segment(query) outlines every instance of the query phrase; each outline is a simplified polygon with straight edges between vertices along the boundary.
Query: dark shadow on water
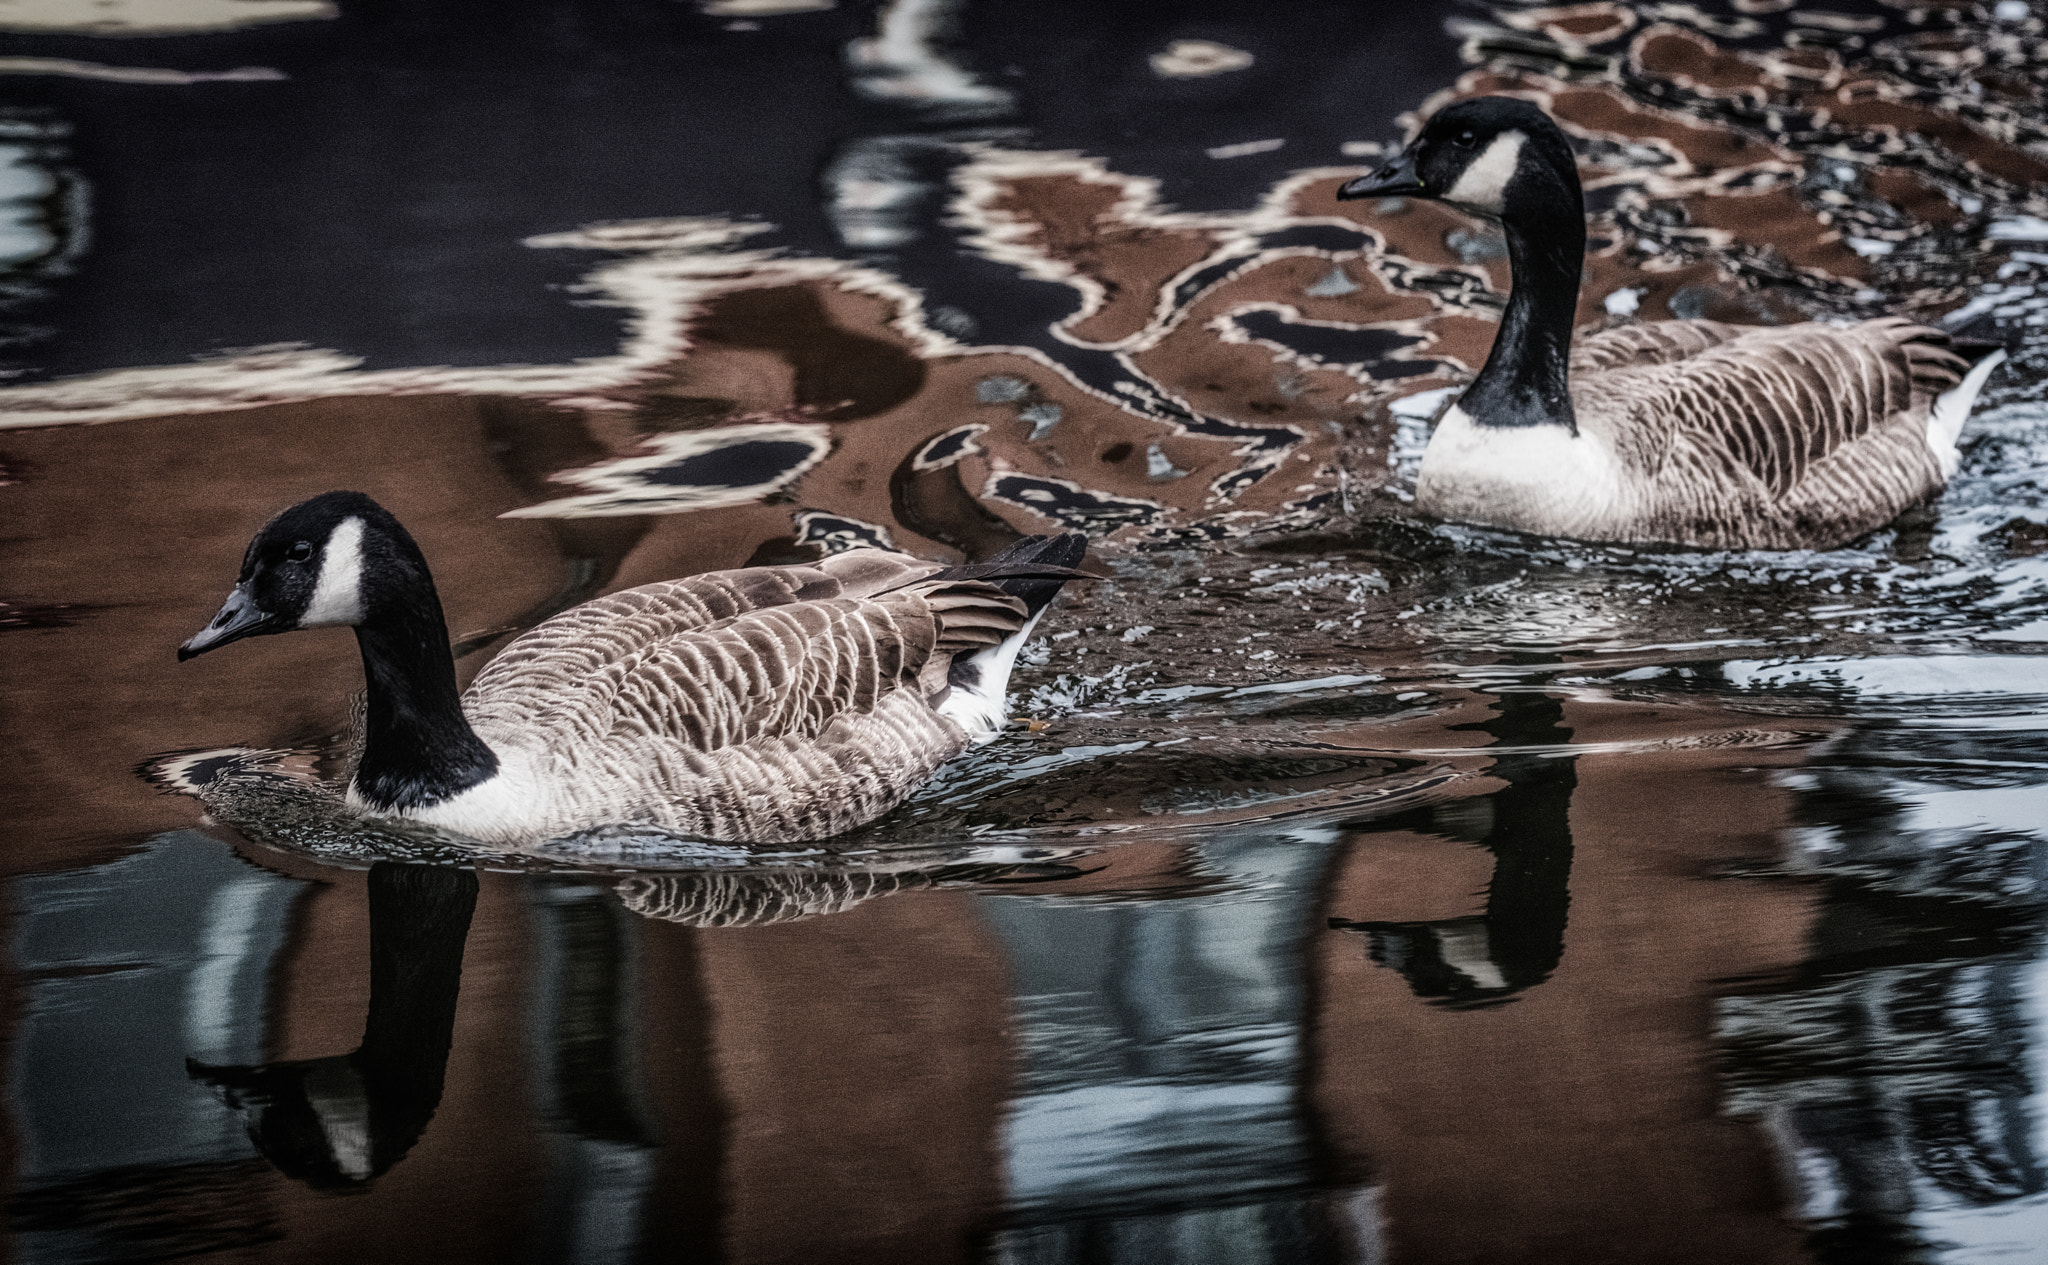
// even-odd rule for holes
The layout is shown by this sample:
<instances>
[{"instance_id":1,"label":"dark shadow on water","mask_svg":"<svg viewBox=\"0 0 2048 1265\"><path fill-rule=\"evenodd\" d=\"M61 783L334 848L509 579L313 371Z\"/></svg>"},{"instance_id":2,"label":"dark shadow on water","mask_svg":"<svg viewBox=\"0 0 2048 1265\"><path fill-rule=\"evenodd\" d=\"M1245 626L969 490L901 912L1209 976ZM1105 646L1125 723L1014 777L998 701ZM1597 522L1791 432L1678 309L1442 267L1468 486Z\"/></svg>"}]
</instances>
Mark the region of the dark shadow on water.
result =
<instances>
[{"instance_id":1,"label":"dark shadow on water","mask_svg":"<svg viewBox=\"0 0 2048 1265\"><path fill-rule=\"evenodd\" d=\"M1257 1202L1108 1217L1087 1217L1008 1229L996 1237L986 1259L998 1265L1123 1265L1186 1260L1304 1265L1343 1265L1360 1260L1354 1249L1355 1228L1348 1224L1343 1191L1283 1195ZM1209 1254L1192 1257L1183 1255L1195 1243L1207 1249Z\"/></svg>"},{"instance_id":2,"label":"dark shadow on water","mask_svg":"<svg viewBox=\"0 0 2048 1265\"><path fill-rule=\"evenodd\" d=\"M961 481L958 462L972 450L974 427L956 427L930 440L904 458L890 476L891 505L896 521L905 527L952 546L975 559L986 557L1019 538L1017 530L988 509Z\"/></svg>"},{"instance_id":3,"label":"dark shadow on water","mask_svg":"<svg viewBox=\"0 0 2048 1265\"><path fill-rule=\"evenodd\" d=\"M1456 1010L1497 1006L1548 978L1563 956L1572 856L1569 805L1576 784L1575 757L1511 752L1500 757L1490 773L1510 784L1492 795L1431 806L1374 823L1374 832L1409 831L1477 845L1495 857L1482 915L1424 921L1352 921L1330 918L1331 928L1365 933L1370 960L1401 973L1417 996ZM1514 747L1569 743L1573 731L1562 725L1562 702L1542 694L1501 694L1497 717L1473 728L1493 735L1500 745Z\"/></svg>"},{"instance_id":4,"label":"dark shadow on water","mask_svg":"<svg viewBox=\"0 0 2048 1265\"><path fill-rule=\"evenodd\" d=\"M1290 169L1339 158L1338 145L1359 133L1388 134L1395 115L1458 73L1457 47L1434 6L1365 6L1257 16L1218 1L1122 11L1096 5L977 3L938 52L1016 102L1003 119L922 118L917 96L868 100L847 80L847 43L877 34L881 5L850 4L735 24L700 5L624 3L407 6L344 0L338 21L275 22L237 31L134 40L132 61L187 69L267 66L276 78L184 88L112 85L62 76L17 76L9 92L62 145L52 173L86 190L90 250L52 246L64 268L11 324L28 345L8 349L15 366L57 376L128 364L179 363L195 352L295 340L365 356L372 366L562 362L612 352L622 332L618 310L561 300L591 263L582 253L526 248L523 238L587 223L668 215L765 218L779 226L775 244L817 255L848 249L817 183L862 142L906 153L911 173L964 122L1026 125L1041 148L1085 150L1164 181L1165 197L1190 210L1242 206ZM1064 287L1017 284L960 258L947 232L895 246L895 268L941 303L971 311L989 342L1045 324L1044 303L1071 300ZM1169 79L1151 73L1148 55L1190 35L1248 48L1257 63L1236 75ZM20 54L105 61L107 44L91 35L17 33L10 40ZM1285 149L1217 163L1204 148L1246 140L1246 128L1290 139Z\"/></svg>"},{"instance_id":5,"label":"dark shadow on water","mask_svg":"<svg viewBox=\"0 0 2048 1265\"><path fill-rule=\"evenodd\" d=\"M821 420L848 421L874 416L902 404L924 387L926 362L900 346L842 328L834 322L814 292L798 285L735 292L718 298L692 326L694 337L727 346L774 352L792 365L795 403Z\"/></svg>"},{"instance_id":6,"label":"dark shadow on water","mask_svg":"<svg viewBox=\"0 0 2048 1265\"><path fill-rule=\"evenodd\" d=\"M281 1173L319 1189L363 1188L401 1160L421 1137L440 1102L451 1043L464 947L479 886L473 870L380 862L369 873L371 995L362 1043L349 1054L254 1065L214 1065L187 1059L188 1075L221 1091L227 1104L245 1115L250 1139Z\"/></svg>"},{"instance_id":7,"label":"dark shadow on water","mask_svg":"<svg viewBox=\"0 0 2048 1265\"><path fill-rule=\"evenodd\" d=\"M166 1166L141 1165L98 1171L73 1180L25 1191L8 1201L7 1226L14 1234L91 1241L93 1254L41 1258L126 1263L194 1258L217 1252L242 1251L281 1241L287 1236L266 1202L250 1198L250 1187L263 1171L262 1161L251 1159Z\"/></svg>"}]
</instances>

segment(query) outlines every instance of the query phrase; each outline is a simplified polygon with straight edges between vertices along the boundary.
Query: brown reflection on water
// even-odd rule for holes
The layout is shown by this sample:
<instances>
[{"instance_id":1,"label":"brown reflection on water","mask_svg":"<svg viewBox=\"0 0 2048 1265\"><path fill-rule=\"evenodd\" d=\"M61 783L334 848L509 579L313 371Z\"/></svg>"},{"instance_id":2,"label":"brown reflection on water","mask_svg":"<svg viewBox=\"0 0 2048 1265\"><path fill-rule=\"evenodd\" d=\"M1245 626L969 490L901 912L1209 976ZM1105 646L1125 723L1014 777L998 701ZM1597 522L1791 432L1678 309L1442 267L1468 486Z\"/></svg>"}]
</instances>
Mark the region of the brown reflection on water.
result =
<instances>
[{"instance_id":1,"label":"brown reflection on water","mask_svg":"<svg viewBox=\"0 0 2048 1265\"><path fill-rule=\"evenodd\" d=\"M185 541L195 583L214 545L232 559L242 527L308 490L365 485L427 534L467 518L461 549L430 551L459 592L464 568L526 590L521 601L460 603L466 649L604 588L868 538L934 556L985 553L1018 532L1077 525L1113 545L1312 524L1353 508L1387 478L1388 398L1461 380L1484 358L1509 276L1491 229L1438 204L1335 202L1333 190L1355 168L1306 168L1235 213L1181 213L1161 203L1155 185L1090 158L978 147L962 150L947 212L966 250L1073 292L1074 308L1032 346L975 345L938 330L911 286L870 266L743 249L755 227L655 220L535 239L536 246L609 252L591 287L638 313L631 344L610 360L581 365L356 372L330 353L274 351L0 390L0 422L110 421L113 431L14 431L7 454L23 477L5 492L32 548L4 595L29 625L163 596L122 582L138 534ZM1470 35L1471 71L1418 109L1481 92L1514 92L1544 103L1576 137L1594 212L1581 324L1613 323L1607 301L1632 288L1638 319L1698 316L1758 324L1884 308L1935 317L1999 261L1980 238L1986 206L2034 207L2048 166L2000 130L2038 96L2012 41L1905 32L1855 58L1788 34L1784 46L1734 46L1711 21L1598 5L1501 15L1507 28ZM655 471L601 518L570 508L570 485L679 435L717 444L727 428L768 419L817 428L829 450L809 469L721 470L725 495L663 500L714 486ZM554 557L493 573L468 540L514 509L548 514ZM1969 74L1997 57L1991 105L1968 95ZM80 522L105 524L109 540L64 551Z\"/></svg>"},{"instance_id":2,"label":"brown reflection on water","mask_svg":"<svg viewBox=\"0 0 2048 1265\"><path fill-rule=\"evenodd\" d=\"M1422 1004L1399 974L1368 962L1357 937L1333 932L1314 951L1320 1008L1311 1099L1339 1164L1379 1183L1392 1261L1698 1260L1805 1260L1800 1232L1786 1221L1769 1151L1759 1130L1717 1118L1709 1057L1710 997L1733 978L1784 975L1802 959L1813 899L1801 888L1711 879L1724 866L1772 861L1791 797L1768 787L1761 769L1798 764L1801 752L1709 749L1576 755L1569 819L1573 859L1564 953L1549 978L1496 1009L1460 1010ZM1347 919L1416 920L1474 912L1490 863L1468 845L1429 835L1366 836L1350 844L1328 883L1328 910ZM1668 736L1672 718L1623 704L1570 701L1562 715L1579 745ZM1739 732L1744 718L1698 713L1685 720L1694 734Z\"/></svg>"},{"instance_id":3,"label":"brown reflection on water","mask_svg":"<svg viewBox=\"0 0 2048 1265\"><path fill-rule=\"evenodd\" d=\"M1201 1009L1259 994L1206 992L1203 939L1160 933L1293 913L1261 934L1268 957L1232 962L1302 1000L1271 1012L1289 1094L1267 1132L1194 1138L1203 1165L1238 1148L1336 1199L1312 1256L1263 1255L1245 1238L1243 1260L1804 1259L1760 1130L1719 1117L1709 1031L1712 999L1733 982L1783 978L1801 958L1814 913L1808 888L1715 877L1772 862L1792 805L1768 771L1800 763L1801 749L1756 744L1755 719L1696 704L1674 709L1586 695L1522 693L1462 714L1461 736L1515 745L1522 753L1464 784L1466 797L1332 832L1329 845L1255 828L1220 871L1212 844L1137 845L1100 852L1089 874L1012 889L904 890L835 913L774 925L704 928L626 914L601 880L483 874L465 948L439 1104L405 1153L341 1200L261 1167L215 1175L223 1198L271 1242L264 1259L496 1260L669 1258L688 1249L740 1261L977 1261L993 1243L1126 1242L1121 1261L1188 1213L1140 1203L1080 1210L1070 1233L1055 1209L1032 1212L1033 1238L1015 1239L1013 1121L1027 1082L1041 1098L1106 1051L1050 1038L1017 927L1130 928L1137 937L1063 945L1078 979L1125 980L1137 994L1073 993L1072 1002L1132 1016L1120 1055L1139 1104L1147 1066L1202 1038ZM271 968L264 1053L272 1061L326 1058L369 1042L363 1019L405 992L407 967L373 969L367 877L258 849L245 857L312 883L292 906L287 946ZM1494 1006L1437 1006L1325 917L1414 925L1490 916L1503 969L1494 850L1567 837L1570 892L1552 891L1562 949ZM1234 1197L1198 1185L1187 1196L1196 1211ZM1246 887L1245 859L1288 881ZM1121 975L1127 954L1165 973Z\"/></svg>"},{"instance_id":4,"label":"brown reflection on water","mask_svg":"<svg viewBox=\"0 0 2048 1265\"><path fill-rule=\"evenodd\" d=\"M1002 955L965 894L922 893L864 905L843 915L794 925L703 934L697 945L714 1022L712 1070L731 1111L722 1164L725 1258L737 1262L776 1262L822 1257L866 1260L939 1261L967 1259L972 1231L1002 1197L996 1132L1012 1075L1006 971Z\"/></svg>"}]
</instances>

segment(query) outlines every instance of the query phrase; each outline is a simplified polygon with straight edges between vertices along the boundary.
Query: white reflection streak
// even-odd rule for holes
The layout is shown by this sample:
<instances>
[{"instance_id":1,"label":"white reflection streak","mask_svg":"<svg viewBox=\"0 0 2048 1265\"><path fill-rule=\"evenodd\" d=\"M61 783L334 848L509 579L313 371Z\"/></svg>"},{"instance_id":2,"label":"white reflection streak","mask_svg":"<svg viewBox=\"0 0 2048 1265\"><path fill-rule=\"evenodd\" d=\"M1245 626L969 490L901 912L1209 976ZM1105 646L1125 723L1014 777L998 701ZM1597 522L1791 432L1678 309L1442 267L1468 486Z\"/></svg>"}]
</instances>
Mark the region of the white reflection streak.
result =
<instances>
[{"instance_id":1,"label":"white reflection streak","mask_svg":"<svg viewBox=\"0 0 2048 1265\"><path fill-rule=\"evenodd\" d=\"M0 0L0 30L93 35L164 35L228 30L276 22L335 19L340 15L336 5L326 0Z\"/></svg>"},{"instance_id":2,"label":"white reflection streak","mask_svg":"<svg viewBox=\"0 0 2048 1265\"><path fill-rule=\"evenodd\" d=\"M847 248L859 251L888 250L908 244L920 235L913 215L923 195L932 187L919 177L911 157L944 147L944 142L919 136L884 136L855 139L829 163L822 180L829 191L827 211Z\"/></svg>"},{"instance_id":3,"label":"white reflection streak","mask_svg":"<svg viewBox=\"0 0 2048 1265\"><path fill-rule=\"evenodd\" d=\"M51 253L56 247L56 238L44 221L42 203L56 188L56 178L39 163L28 146L17 144L0 144L0 267L36 260Z\"/></svg>"},{"instance_id":4,"label":"white reflection streak","mask_svg":"<svg viewBox=\"0 0 2048 1265\"><path fill-rule=\"evenodd\" d=\"M744 18L774 16L796 13L828 11L834 7L836 0L702 0L699 11L708 16Z\"/></svg>"},{"instance_id":5,"label":"white reflection streak","mask_svg":"<svg viewBox=\"0 0 2048 1265\"><path fill-rule=\"evenodd\" d=\"M1255 56L1249 52L1210 41L1184 39L1175 41L1163 51L1152 55L1148 61L1155 74L1164 78L1207 77L1244 69L1254 64Z\"/></svg>"},{"instance_id":6,"label":"white reflection streak","mask_svg":"<svg viewBox=\"0 0 2048 1265\"><path fill-rule=\"evenodd\" d=\"M261 877L252 875L232 879L214 893L205 912L200 950L188 983L187 1036L192 1051L216 1055L236 1050L236 984L255 945L257 931L266 901L268 883Z\"/></svg>"},{"instance_id":7,"label":"white reflection streak","mask_svg":"<svg viewBox=\"0 0 2048 1265\"><path fill-rule=\"evenodd\" d=\"M242 67L221 71L184 71L155 67L120 66L62 58L30 57L0 57L0 74L72 77L127 83L157 85L186 85L210 82L243 82L282 81L288 78L283 72L267 67Z\"/></svg>"},{"instance_id":8,"label":"white reflection streak","mask_svg":"<svg viewBox=\"0 0 2048 1265\"><path fill-rule=\"evenodd\" d=\"M1381 1205L1383 1187L1369 1186L1361 1188L1344 1200L1342 1205L1352 1236L1352 1265L1383 1265L1387 1258L1387 1246L1383 1226L1384 1216Z\"/></svg>"},{"instance_id":9,"label":"white reflection streak","mask_svg":"<svg viewBox=\"0 0 2048 1265\"><path fill-rule=\"evenodd\" d=\"M643 1203L655 1180L657 1151L644 1145L590 1138L576 1138L574 1144L591 1180L571 1212L567 1238L572 1246L569 1259L584 1265L608 1265L636 1260Z\"/></svg>"},{"instance_id":10,"label":"white reflection streak","mask_svg":"<svg viewBox=\"0 0 2048 1265\"><path fill-rule=\"evenodd\" d=\"M932 107L945 113L982 115L1005 112L1014 104L1010 92L982 84L966 70L943 57L935 46L951 21L957 0L893 0L880 16L878 35L849 42L846 54L856 92L872 100Z\"/></svg>"},{"instance_id":11,"label":"white reflection streak","mask_svg":"<svg viewBox=\"0 0 2048 1265\"><path fill-rule=\"evenodd\" d=\"M375 1176L374 1133L369 1114L369 1098L359 1073L350 1062L320 1059L310 1071L306 1083L306 1095L337 1168L353 1181L365 1181Z\"/></svg>"},{"instance_id":12,"label":"white reflection streak","mask_svg":"<svg viewBox=\"0 0 2048 1265\"><path fill-rule=\"evenodd\" d=\"M1951 698L1961 695L2018 695L2048 694L2048 659L2025 655L1894 655L1857 658L1819 658L1800 660L1734 660L1722 665L1725 678L1737 688L1754 689L1813 683L1833 684L1867 697L1906 697Z\"/></svg>"}]
</instances>

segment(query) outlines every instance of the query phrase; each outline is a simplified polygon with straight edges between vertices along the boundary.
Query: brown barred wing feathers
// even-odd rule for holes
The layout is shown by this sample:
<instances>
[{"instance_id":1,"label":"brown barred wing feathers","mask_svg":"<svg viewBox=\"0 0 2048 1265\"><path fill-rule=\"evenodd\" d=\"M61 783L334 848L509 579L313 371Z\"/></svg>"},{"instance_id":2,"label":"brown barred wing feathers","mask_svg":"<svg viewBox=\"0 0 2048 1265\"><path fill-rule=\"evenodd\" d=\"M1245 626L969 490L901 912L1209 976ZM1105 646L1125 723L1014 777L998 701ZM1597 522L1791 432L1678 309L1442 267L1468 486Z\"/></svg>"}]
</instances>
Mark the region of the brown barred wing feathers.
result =
<instances>
[{"instance_id":1,"label":"brown barred wing feathers","mask_svg":"<svg viewBox=\"0 0 2048 1265\"><path fill-rule=\"evenodd\" d=\"M545 647L525 656L516 672L480 675L468 704L474 725L495 748L524 750L547 767L563 818L658 821L706 837L775 843L834 834L886 810L967 745L967 733L931 707L947 688L946 671L954 655L996 644L1023 627L1023 603L976 580L914 580L908 585L862 599L842 596L764 605L712 624L665 632L630 648L618 644L619 627L581 633L580 647ZM903 579L868 568L872 583Z\"/></svg>"},{"instance_id":2,"label":"brown barred wing feathers","mask_svg":"<svg viewBox=\"0 0 2048 1265\"><path fill-rule=\"evenodd\" d=\"M1690 357L1649 368L1589 374L1574 385L1594 425L1605 417L1611 442L1644 480L1647 537L1720 547L1832 547L1880 526L1943 485L1939 463L1925 436L1935 396L1957 384L1967 363L1948 349L1942 333L1895 317L1843 327L1815 323L1747 331Z\"/></svg>"},{"instance_id":3,"label":"brown barred wing feathers","mask_svg":"<svg viewBox=\"0 0 2048 1265\"><path fill-rule=\"evenodd\" d=\"M1665 321L1621 326L1576 338L1568 364L1574 378L1615 369L1671 363L1682 360L1746 333L1743 327L1716 321Z\"/></svg>"},{"instance_id":4,"label":"brown barred wing feathers","mask_svg":"<svg viewBox=\"0 0 2048 1265\"><path fill-rule=\"evenodd\" d=\"M1024 602L987 583L972 581L946 581L921 587L920 594L939 622L939 649L951 654L998 644L1021 630L1027 617Z\"/></svg>"},{"instance_id":5,"label":"brown barred wing feathers","mask_svg":"<svg viewBox=\"0 0 2048 1265\"><path fill-rule=\"evenodd\" d=\"M816 568L839 582L841 594L848 597L869 597L930 577L942 569L939 564L928 562L903 554L878 549L862 548L831 555L816 564Z\"/></svg>"},{"instance_id":6,"label":"brown barred wing feathers","mask_svg":"<svg viewBox=\"0 0 2048 1265\"><path fill-rule=\"evenodd\" d=\"M886 693L913 686L938 645L938 621L914 594L876 600L831 599L751 612L714 627L667 638L609 669L615 691L613 737L631 740L672 738L706 754L768 736L813 739L841 712L871 712Z\"/></svg>"},{"instance_id":7,"label":"brown barred wing feathers","mask_svg":"<svg viewBox=\"0 0 2048 1265\"><path fill-rule=\"evenodd\" d=\"M757 610L838 596L843 588L837 579L815 567L779 567L705 573L679 580L655 583L602 596L549 618L512 642L481 671L471 692L490 693L536 677L570 678L671 636L706 627Z\"/></svg>"}]
</instances>

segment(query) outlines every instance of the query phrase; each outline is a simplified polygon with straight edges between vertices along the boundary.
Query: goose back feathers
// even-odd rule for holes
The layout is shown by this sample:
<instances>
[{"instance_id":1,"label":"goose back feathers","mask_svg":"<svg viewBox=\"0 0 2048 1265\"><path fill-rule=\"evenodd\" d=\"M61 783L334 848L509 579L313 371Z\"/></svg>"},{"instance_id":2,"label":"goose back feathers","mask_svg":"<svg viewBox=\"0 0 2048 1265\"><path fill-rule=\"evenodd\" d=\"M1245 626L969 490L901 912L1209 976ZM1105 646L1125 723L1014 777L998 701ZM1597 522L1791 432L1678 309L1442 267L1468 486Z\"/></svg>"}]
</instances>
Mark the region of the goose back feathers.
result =
<instances>
[{"instance_id":1,"label":"goose back feathers","mask_svg":"<svg viewBox=\"0 0 2048 1265\"><path fill-rule=\"evenodd\" d=\"M855 550L817 563L710 573L614 593L555 616L515 640L485 667L453 709L435 706L437 682L454 698L452 662L425 566L390 568L379 557L419 552L406 535L401 548L382 538L404 529L365 497L338 492L288 512L257 536L230 608L260 609L259 591L277 596L265 566L350 569L329 550L356 547L363 618L355 624L369 686L368 724L347 800L360 812L413 819L499 845L535 842L605 825L640 822L707 839L770 843L818 839L856 827L892 809L945 761L997 733L1003 722L1002 693L1017 645L1080 560L1086 543L1079 535L1028 538L981 566L954 571L882 550ZM180 651L187 657L241 636L303 627L304 606L244 616L251 630L218 635L221 619ZM950 679L959 664L998 662L1001 670L960 688ZM292 562L291 550L308 539L311 555ZM458 753L451 769L437 758L444 745ZM434 635L419 637L430 608ZM265 543L281 524L288 541Z\"/></svg>"},{"instance_id":2,"label":"goose back feathers","mask_svg":"<svg viewBox=\"0 0 2048 1265\"><path fill-rule=\"evenodd\" d=\"M1440 110L1401 157L1340 191L1345 198L1390 193L1437 198L1499 219L1508 238L1514 286L1492 353L1470 387L1444 415L1424 455L1415 503L1438 517L1553 535L1724 548L1832 548L1885 525L1903 510L1940 491L1959 460L1955 443L1963 419L2002 352L1970 365L1942 331L1894 317L1856 323L1745 328L1703 320L1630 325L1572 340L1585 231L1583 205L1571 152L1556 124L1528 102L1478 97Z\"/></svg>"},{"instance_id":3,"label":"goose back feathers","mask_svg":"<svg viewBox=\"0 0 2048 1265\"><path fill-rule=\"evenodd\" d=\"M651 821L703 838L771 842L816 839L843 832L885 813L970 743L995 736L994 724L972 732L942 712L952 659L1022 632L1023 604L985 582L947 580L937 569L861 550L819 565L719 573L617 593L546 622L518 640L478 675L465 702L473 726L507 766L506 776L414 816L488 839L538 813L559 834L579 823ZM646 803L649 784L688 792L656 803Z\"/></svg>"}]
</instances>

